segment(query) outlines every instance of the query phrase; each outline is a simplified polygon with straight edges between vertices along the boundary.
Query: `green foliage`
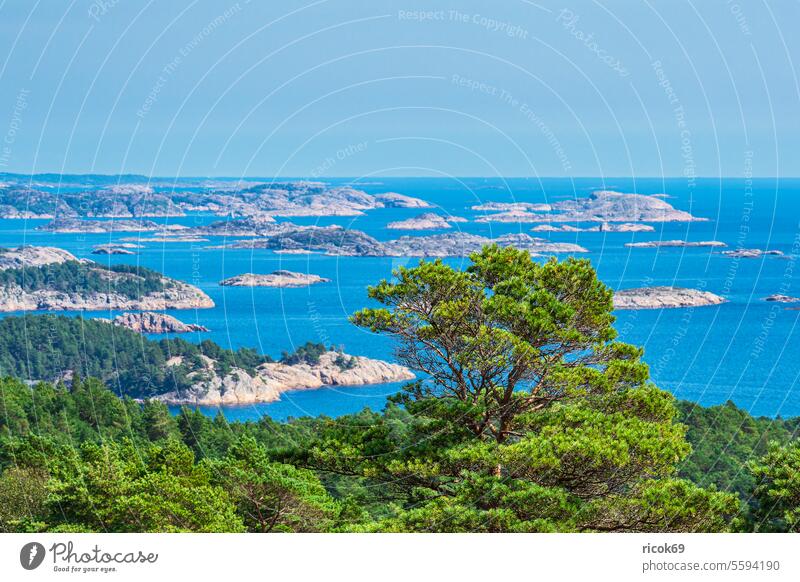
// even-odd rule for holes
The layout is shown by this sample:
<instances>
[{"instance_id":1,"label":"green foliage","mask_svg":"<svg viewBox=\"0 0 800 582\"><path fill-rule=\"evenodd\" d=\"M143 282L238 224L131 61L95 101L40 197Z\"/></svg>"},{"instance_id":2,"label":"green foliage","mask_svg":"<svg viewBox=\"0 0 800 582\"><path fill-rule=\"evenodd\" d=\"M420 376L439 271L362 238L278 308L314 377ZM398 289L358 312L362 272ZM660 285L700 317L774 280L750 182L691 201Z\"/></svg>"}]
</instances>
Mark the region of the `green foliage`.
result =
<instances>
[{"instance_id":1,"label":"green foliage","mask_svg":"<svg viewBox=\"0 0 800 582\"><path fill-rule=\"evenodd\" d=\"M732 530L797 531L800 520L800 445L791 440L798 421L754 419L731 404L706 409L676 400L650 383L640 349L615 341L611 296L586 261L534 263L526 252L490 247L472 256L474 266L462 273L437 261L398 271L397 282L382 282L369 292L384 307L356 313L355 323L398 339L398 357L426 378L408 385L380 413L368 410L334 419L324 417L236 423L184 408L174 417L162 403L119 398L105 386L142 396L170 389L201 365L201 354L215 359L218 370L259 365L267 359L247 349L233 353L207 341L197 346L181 340L153 341L105 323L49 316L8 318L0 322L0 367L17 376L51 379L76 369L69 386L42 382L32 387L12 378L0 379L0 531L201 531L306 532L310 531L471 532L711 532ZM283 361L314 363L327 351L323 344L307 344ZM178 355L184 362L167 368L166 360ZM339 353L337 365L349 365Z\"/></svg>"},{"instance_id":2,"label":"green foliage","mask_svg":"<svg viewBox=\"0 0 800 582\"><path fill-rule=\"evenodd\" d=\"M705 408L689 402L679 402L680 422L687 426L687 439L692 447L692 453L679 465L680 475L702 486L715 485L718 489L737 493L742 499L750 496L756 483L755 477L747 468L748 463L765 454L769 442L787 443L793 435L796 428L796 420L789 421L752 416L732 403Z\"/></svg>"},{"instance_id":3,"label":"green foliage","mask_svg":"<svg viewBox=\"0 0 800 582\"><path fill-rule=\"evenodd\" d=\"M204 368L202 354L213 359L218 373L225 373L235 366L252 373L255 367L271 360L268 356L259 355L249 349L242 349L235 352L224 349L208 340L202 342L199 346L178 338L157 341L151 340L134 331L97 320L50 315L27 315L19 317L8 317L0 320L0 373L28 379L51 381L58 380L67 372L76 372L85 377L90 376L98 378L121 394L136 397L147 397L187 387L192 383L186 375ZM181 358L181 364L168 366L167 361L173 358Z\"/></svg>"},{"instance_id":4,"label":"green foliage","mask_svg":"<svg viewBox=\"0 0 800 582\"><path fill-rule=\"evenodd\" d=\"M138 299L142 296L163 291L170 285L160 273L140 266L130 265L117 265L106 267L96 263L84 263L76 261L67 261L63 263L53 263L35 267L0 270L0 285L16 285L29 292L45 289L67 293L116 293L131 299Z\"/></svg>"},{"instance_id":5,"label":"green foliage","mask_svg":"<svg viewBox=\"0 0 800 582\"><path fill-rule=\"evenodd\" d=\"M47 474L39 469L20 467L11 467L0 475L0 532L19 532L39 529L42 525L33 521L44 513L47 496L46 486L47 480Z\"/></svg>"},{"instance_id":6,"label":"green foliage","mask_svg":"<svg viewBox=\"0 0 800 582\"><path fill-rule=\"evenodd\" d=\"M411 384L398 400L414 417L404 442L394 444L381 438L377 452L373 442L343 434L313 451L311 462L329 470L358 472L394 491L395 514L371 527L395 531L721 531L739 508L736 496L675 479L676 467L690 453L672 396L648 383L648 369L641 361L641 349L614 341L612 293L598 280L588 261L570 259L536 264L527 252L493 246L471 255L472 267L458 272L440 261L422 262L416 268L397 270L395 282L384 281L370 289L370 296L386 307L359 311L353 319L356 324L398 339L398 357L403 363L427 375L430 381Z\"/></svg>"},{"instance_id":7,"label":"green foliage","mask_svg":"<svg viewBox=\"0 0 800 582\"><path fill-rule=\"evenodd\" d=\"M281 358L281 363L288 365L295 365L303 363L311 365L318 365L321 356L329 350L321 343L314 343L310 341L296 348L295 352L291 354L284 351Z\"/></svg>"},{"instance_id":8,"label":"green foliage","mask_svg":"<svg viewBox=\"0 0 800 582\"><path fill-rule=\"evenodd\" d=\"M334 363L342 370L349 370L354 368L356 364L356 360L354 357L346 356L345 354L339 353L334 360Z\"/></svg>"},{"instance_id":9,"label":"green foliage","mask_svg":"<svg viewBox=\"0 0 800 582\"><path fill-rule=\"evenodd\" d=\"M313 472L286 464L271 462L265 448L259 445L251 438L245 438L233 447L223 460L210 462L209 466L218 483L231 494L239 514L249 531L265 533L272 532L300 532L325 531L330 529L339 509Z\"/></svg>"},{"instance_id":10,"label":"green foliage","mask_svg":"<svg viewBox=\"0 0 800 582\"><path fill-rule=\"evenodd\" d=\"M124 439L121 443L84 444L75 453L50 465L48 512L45 521L51 529L63 524L86 531L142 532L171 532L184 531L207 532L244 531L243 527L226 492L211 483L211 474L204 466L195 464L192 452L184 444L170 440L161 445L136 446Z\"/></svg>"},{"instance_id":11,"label":"green foliage","mask_svg":"<svg viewBox=\"0 0 800 582\"><path fill-rule=\"evenodd\" d=\"M776 443L770 444L767 454L749 465L757 481L754 493L760 505L755 513L756 528L763 531L783 531L800 532L800 442L795 441L788 445L782 446Z\"/></svg>"}]
</instances>

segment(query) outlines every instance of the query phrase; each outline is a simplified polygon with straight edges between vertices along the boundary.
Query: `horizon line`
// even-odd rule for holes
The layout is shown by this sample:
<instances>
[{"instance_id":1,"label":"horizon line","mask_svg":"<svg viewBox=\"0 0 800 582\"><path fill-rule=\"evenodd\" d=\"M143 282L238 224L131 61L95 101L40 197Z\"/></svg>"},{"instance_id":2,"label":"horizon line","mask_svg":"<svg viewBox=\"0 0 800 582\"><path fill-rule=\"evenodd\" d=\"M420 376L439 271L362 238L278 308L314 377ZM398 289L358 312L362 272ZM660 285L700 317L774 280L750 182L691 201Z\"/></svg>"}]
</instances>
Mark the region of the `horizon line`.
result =
<instances>
[{"instance_id":1,"label":"horizon line","mask_svg":"<svg viewBox=\"0 0 800 582\"><path fill-rule=\"evenodd\" d=\"M639 176L616 175L612 176L592 175L557 176L558 175L536 176L510 175L506 176L490 175L468 175L436 176L413 175L405 176L318 176L284 175L271 176L265 175L244 175L239 177L227 175L182 175L178 176L162 175L150 175L133 172L123 173L110 173L100 172L96 173L52 172L45 171L33 173L2 171L0 176L15 176L31 178L50 175L63 177L67 176L80 177L96 176L109 178L128 176L150 180L157 179L176 179L180 180L197 179L213 179L236 180L248 179L321 181L330 180L404 179L431 179L435 180L460 179L486 179L509 180L523 179L530 180L546 180L559 179L563 180L578 179L597 179L610 180L617 179L638 180L723 180L727 179L776 180L787 180L800 179L800 175L784 176L755 175L751 176L721 175L696 176L691 178L683 176L657 176L653 175Z\"/></svg>"}]
</instances>

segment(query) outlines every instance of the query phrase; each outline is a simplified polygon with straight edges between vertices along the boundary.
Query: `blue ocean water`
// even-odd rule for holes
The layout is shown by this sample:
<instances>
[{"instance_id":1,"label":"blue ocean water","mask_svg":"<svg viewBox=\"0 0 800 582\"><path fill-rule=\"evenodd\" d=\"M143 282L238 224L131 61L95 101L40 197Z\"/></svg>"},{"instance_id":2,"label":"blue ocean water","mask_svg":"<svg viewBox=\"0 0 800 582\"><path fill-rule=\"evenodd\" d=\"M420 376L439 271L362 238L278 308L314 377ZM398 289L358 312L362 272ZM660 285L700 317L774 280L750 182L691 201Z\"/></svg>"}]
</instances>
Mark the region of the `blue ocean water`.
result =
<instances>
[{"instance_id":1,"label":"blue ocean water","mask_svg":"<svg viewBox=\"0 0 800 582\"><path fill-rule=\"evenodd\" d=\"M357 188L373 193L392 191L427 199L442 211L471 221L452 225L464 231L494 236L512 232L529 232L534 224L475 223L472 219L482 214L469 208L483 202L545 202L584 196L599 188L647 194L665 193L673 206L709 220L704 222L655 224L656 232L630 233L531 233L552 240L578 243L587 248L601 279L614 289L661 284L707 289L728 299L724 305L691 309L619 312L616 326L624 340L644 346L654 382L679 397L708 405L730 400L754 414L791 416L800 414L800 332L797 311L785 309L786 305L762 301L765 296L776 293L800 295L800 275L794 271L800 229L800 179L600 179L374 178L354 181ZM137 235L126 232L112 235L54 234L35 230L44 220L0 220L0 247L28 244L57 246L98 262L140 264L199 286L217 302L214 309L171 312L184 321L204 324L211 332L183 337L192 341L209 338L227 347L252 347L276 357L309 340L342 346L349 353L392 360L392 341L352 326L348 316L368 303L366 287L390 276L393 267L417 263L417 259L368 258L278 254L267 250L228 250L206 248L223 242L221 238L199 243L144 243L137 256L92 256L91 246ZM368 407L379 409L399 385L390 385L301 391L285 394L281 402L223 409L229 419L254 419L266 414L278 419L295 416L324 414L334 416ZM387 223L419 214L419 209L379 209L358 217L288 218L302 224L337 224L367 232L378 240L435 233L386 230ZM333 282L299 289L221 287L218 281L245 272L267 273L279 269L315 273ZM716 240L738 247L781 250L787 256L735 260L708 248L626 248L625 242L671 239ZM171 224L197 225L220 219L207 214L158 220ZM466 259L450 259L452 265L466 266ZM109 317L109 312L92 312L88 316Z\"/></svg>"}]
</instances>

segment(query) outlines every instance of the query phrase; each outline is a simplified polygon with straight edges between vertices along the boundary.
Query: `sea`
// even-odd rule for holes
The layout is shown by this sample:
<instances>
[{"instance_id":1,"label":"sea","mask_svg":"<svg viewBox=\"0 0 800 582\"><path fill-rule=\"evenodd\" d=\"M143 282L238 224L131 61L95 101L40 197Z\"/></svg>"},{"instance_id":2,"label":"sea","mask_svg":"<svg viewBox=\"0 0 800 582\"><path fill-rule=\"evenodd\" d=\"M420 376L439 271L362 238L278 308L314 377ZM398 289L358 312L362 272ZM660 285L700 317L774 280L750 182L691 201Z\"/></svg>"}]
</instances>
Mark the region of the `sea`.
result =
<instances>
[{"instance_id":1,"label":"sea","mask_svg":"<svg viewBox=\"0 0 800 582\"><path fill-rule=\"evenodd\" d=\"M588 178L370 178L328 180L332 185L349 184L370 193L396 192L430 201L435 209L377 209L356 217L312 217L279 219L301 224L338 225L363 231L380 240L439 232L389 230L386 225L430 210L468 219L452 228L492 237L519 232L584 246L601 280L615 290L641 286L670 285L707 290L728 299L723 305L692 308L616 312L616 326L623 341L643 346L653 382L679 397L707 406L732 401L756 416L800 416L800 313L789 304L764 301L771 294L800 295L800 274L795 261L800 248L800 179L677 178L673 179ZM225 240L211 236L207 242L143 242L136 255L92 256L92 246L131 237L149 238L150 233L54 234L36 229L48 221L0 219L0 246L46 245L64 248L77 256L108 264L140 264L202 288L216 303L214 309L169 311L183 321L205 325L211 331L181 335L190 342L210 339L227 348L250 347L275 357L308 341L337 346L351 354L394 360L392 339L357 328L348 321L352 313L370 304L366 287L392 275L393 268L415 265L420 259L347 257L280 254L264 249L211 249ZM586 196L597 189L662 195L675 207L709 220L700 222L654 224L655 232L617 233L597 232L531 233L535 224L477 223L474 219L485 214L470 207L489 202L551 202ZM380 410L401 383L368 386L328 388L284 393L279 402L219 409L230 420L256 420L266 415L280 421L292 417L325 415L333 417L367 408ZM220 280L246 272L266 273L281 269L318 274L332 282L298 289L220 287ZM749 259L728 258L712 247L630 248L625 243L675 239L725 242L728 247L783 251L784 255ZM199 225L221 219L210 214L193 214L185 217L157 219L165 224ZM454 267L466 268L469 259L446 259ZM112 317L114 312L87 312L86 317ZM215 416L217 408L201 407L202 412ZM189 187L174 179L174 188Z\"/></svg>"}]
</instances>

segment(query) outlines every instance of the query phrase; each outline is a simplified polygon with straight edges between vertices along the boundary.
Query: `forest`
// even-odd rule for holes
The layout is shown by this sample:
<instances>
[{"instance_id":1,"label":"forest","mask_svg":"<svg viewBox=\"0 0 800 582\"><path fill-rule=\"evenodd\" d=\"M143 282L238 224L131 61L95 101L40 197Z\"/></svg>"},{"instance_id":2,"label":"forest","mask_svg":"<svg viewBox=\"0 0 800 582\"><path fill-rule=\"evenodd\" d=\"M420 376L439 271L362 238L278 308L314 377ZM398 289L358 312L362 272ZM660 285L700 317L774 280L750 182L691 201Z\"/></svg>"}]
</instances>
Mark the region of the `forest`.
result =
<instances>
[{"instance_id":1,"label":"forest","mask_svg":"<svg viewBox=\"0 0 800 582\"><path fill-rule=\"evenodd\" d=\"M423 261L368 289L373 306L352 315L353 324L394 339L398 360L425 378L409 384L382 409L343 416L235 423L185 408L175 416L161 403L118 396L101 373L73 374L69 381L29 385L13 377L30 368L13 367L14 355L5 355L11 340L0 346L6 378L0 381L0 525L2 531L349 532L681 532L800 531L800 443L796 440L797 420L754 418L731 403L706 408L676 399L652 383L640 348L617 341L611 291L599 281L588 260L535 262L525 251L487 247L471 256L472 266L461 272L439 261ZM299 356L313 358L319 346L307 345Z\"/></svg>"},{"instance_id":2,"label":"forest","mask_svg":"<svg viewBox=\"0 0 800 582\"><path fill-rule=\"evenodd\" d=\"M95 263L86 263L72 260L61 263L51 263L35 267L13 268L0 270L0 286L17 285L27 292L33 292L43 289L68 293L90 294L94 292L105 293L116 293L131 299L138 299L145 295L164 291L171 283L164 280L161 274L148 268L135 265L115 265L108 267ZM113 274L128 274L134 277L114 277Z\"/></svg>"}]
</instances>

